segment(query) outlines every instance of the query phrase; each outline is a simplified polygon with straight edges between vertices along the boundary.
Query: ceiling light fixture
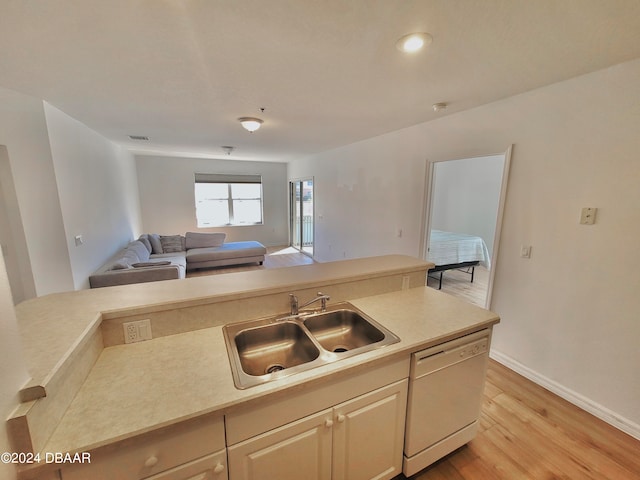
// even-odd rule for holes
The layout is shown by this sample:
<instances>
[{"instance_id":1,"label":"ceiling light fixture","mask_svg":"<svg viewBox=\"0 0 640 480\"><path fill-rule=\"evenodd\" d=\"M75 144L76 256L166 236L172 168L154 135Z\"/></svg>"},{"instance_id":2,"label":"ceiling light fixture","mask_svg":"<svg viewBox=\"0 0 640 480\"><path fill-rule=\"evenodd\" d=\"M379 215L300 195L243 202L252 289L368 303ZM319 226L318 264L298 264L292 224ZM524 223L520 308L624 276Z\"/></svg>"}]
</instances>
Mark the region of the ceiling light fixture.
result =
<instances>
[{"instance_id":1,"label":"ceiling light fixture","mask_svg":"<svg viewBox=\"0 0 640 480\"><path fill-rule=\"evenodd\" d=\"M240 117L238 119L243 127L250 132L253 132L257 130L262 126L263 120L253 117Z\"/></svg>"},{"instance_id":2,"label":"ceiling light fixture","mask_svg":"<svg viewBox=\"0 0 640 480\"><path fill-rule=\"evenodd\" d=\"M232 151L236 148L233 146L221 146L221 148L225 153L227 155L231 155Z\"/></svg>"},{"instance_id":3,"label":"ceiling light fixture","mask_svg":"<svg viewBox=\"0 0 640 480\"><path fill-rule=\"evenodd\" d=\"M429 45L433 39L431 35L425 32L416 32L418 33L413 33L402 36L396 43L396 47L401 51L405 53L412 53L416 52L420 50L425 46Z\"/></svg>"}]
</instances>

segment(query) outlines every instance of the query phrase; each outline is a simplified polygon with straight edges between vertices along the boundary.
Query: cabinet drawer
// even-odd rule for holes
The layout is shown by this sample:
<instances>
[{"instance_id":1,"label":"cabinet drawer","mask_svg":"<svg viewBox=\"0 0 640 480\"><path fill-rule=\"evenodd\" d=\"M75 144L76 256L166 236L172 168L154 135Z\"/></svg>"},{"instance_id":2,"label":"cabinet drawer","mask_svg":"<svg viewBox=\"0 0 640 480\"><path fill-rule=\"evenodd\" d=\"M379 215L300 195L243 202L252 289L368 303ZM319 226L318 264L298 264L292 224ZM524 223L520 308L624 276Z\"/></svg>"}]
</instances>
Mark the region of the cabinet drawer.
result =
<instances>
[{"instance_id":1,"label":"cabinet drawer","mask_svg":"<svg viewBox=\"0 0 640 480\"><path fill-rule=\"evenodd\" d=\"M226 449L219 452L171 469L148 478L145 480L228 480Z\"/></svg>"},{"instance_id":2,"label":"cabinet drawer","mask_svg":"<svg viewBox=\"0 0 640 480\"><path fill-rule=\"evenodd\" d=\"M122 442L114 448L109 447L91 452L91 463L71 465L63 468L62 475L63 480L114 480L139 480L211 454L225 448L224 423L222 418L213 418L195 419L163 430L157 433L152 433Z\"/></svg>"}]
</instances>

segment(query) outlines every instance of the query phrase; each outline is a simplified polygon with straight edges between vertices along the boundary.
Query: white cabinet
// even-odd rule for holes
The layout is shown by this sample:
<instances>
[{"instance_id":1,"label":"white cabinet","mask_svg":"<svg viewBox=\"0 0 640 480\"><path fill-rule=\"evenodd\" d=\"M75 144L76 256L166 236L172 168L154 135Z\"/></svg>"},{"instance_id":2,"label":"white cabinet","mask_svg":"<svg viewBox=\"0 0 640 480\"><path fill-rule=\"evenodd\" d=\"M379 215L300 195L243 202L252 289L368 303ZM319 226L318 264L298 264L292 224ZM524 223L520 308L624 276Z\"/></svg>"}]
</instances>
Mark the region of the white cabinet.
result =
<instances>
[{"instance_id":1,"label":"white cabinet","mask_svg":"<svg viewBox=\"0 0 640 480\"><path fill-rule=\"evenodd\" d=\"M334 408L333 455L332 480L362 480L391 478L401 473L408 380L404 380L339 405Z\"/></svg>"},{"instance_id":2,"label":"white cabinet","mask_svg":"<svg viewBox=\"0 0 640 480\"><path fill-rule=\"evenodd\" d=\"M61 476L60 477L60 473L59 469L54 471L50 471L44 472L35 476L34 479L37 480L60 480Z\"/></svg>"},{"instance_id":3,"label":"white cabinet","mask_svg":"<svg viewBox=\"0 0 640 480\"><path fill-rule=\"evenodd\" d=\"M150 478L154 480L227 480L224 422L223 417L211 418L204 417L185 422L158 432L152 432L138 438L131 439L116 445L91 452L91 463L66 465L61 470L62 480L136 480Z\"/></svg>"},{"instance_id":4,"label":"white cabinet","mask_svg":"<svg viewBox=\"0 0 640 480\"><path fill-rule=\"evenodd\" d=\"M226 449L216 453L183 465L181 465L148 478L145 480L228 480L228 476L226 464Z\"/></svg>"},{"instance_id":5,"label":"white cabinet","mask_svg":"<svg viewBox=\"0 0 640 480\"><path fill-rule=\"evenodd\" d=\"M295 480L301 478L319 480L351 480L390 479L401 472L405 414L408 381L405 379L251 438L228 448L230 480L258 480L262 479Z\"/></svg>"},{"instance_id":6,"label":"white cabinet","mask_svg":"<svg viewBox=\"0 0 640 480\"><path fill-rule=\"evenodd\" d=\"M332 433L332 410L326 410L245 441L228 449L230 478L234 480L274 480L298 479L313 480L325 480L331 478Z\"/></svg>"}]
</instances>

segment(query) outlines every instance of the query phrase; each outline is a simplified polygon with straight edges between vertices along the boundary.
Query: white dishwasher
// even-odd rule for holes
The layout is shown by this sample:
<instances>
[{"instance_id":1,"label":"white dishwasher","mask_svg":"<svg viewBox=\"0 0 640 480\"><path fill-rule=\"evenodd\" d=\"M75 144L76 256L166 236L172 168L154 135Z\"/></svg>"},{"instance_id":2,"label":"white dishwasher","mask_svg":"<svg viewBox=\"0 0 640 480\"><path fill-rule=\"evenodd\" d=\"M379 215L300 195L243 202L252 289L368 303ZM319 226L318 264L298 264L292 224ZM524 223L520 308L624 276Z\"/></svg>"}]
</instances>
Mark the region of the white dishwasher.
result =
<instances>
[{"instance_id":1,"label":"white dishwasher","mask_svg":"<svg viewBox=\"0 0 640 480\"><path fill-rule=\"evenodd\" d=\"M405 476L410 476L468 442L475 436L482 402L490 341L491 329L486 329L423 350L412 355L405 437L403 472Z\"/></svg>"}]
</instances>

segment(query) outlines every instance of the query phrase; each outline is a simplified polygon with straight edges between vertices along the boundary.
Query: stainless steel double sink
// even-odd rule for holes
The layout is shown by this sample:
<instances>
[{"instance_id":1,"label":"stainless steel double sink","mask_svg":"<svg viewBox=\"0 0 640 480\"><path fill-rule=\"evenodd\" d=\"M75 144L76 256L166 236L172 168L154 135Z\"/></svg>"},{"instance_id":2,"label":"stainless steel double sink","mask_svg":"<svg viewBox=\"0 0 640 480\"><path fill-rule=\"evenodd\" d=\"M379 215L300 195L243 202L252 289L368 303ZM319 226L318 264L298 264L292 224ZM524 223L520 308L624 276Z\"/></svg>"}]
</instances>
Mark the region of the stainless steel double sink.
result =
<instances>
[{"instance_id":1,"label":"stainless steel double sink","mask_svg":"<svg viewBox=\"0 0 640 480\"><path fill-rule=\"evenodd\" d=\"M275 316L225 325L223 330L235 385L239 390L278 379L398 342L400 338L349 303L345 302L331 306L324 311Z\"/></svg>"}]
</instances>

